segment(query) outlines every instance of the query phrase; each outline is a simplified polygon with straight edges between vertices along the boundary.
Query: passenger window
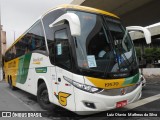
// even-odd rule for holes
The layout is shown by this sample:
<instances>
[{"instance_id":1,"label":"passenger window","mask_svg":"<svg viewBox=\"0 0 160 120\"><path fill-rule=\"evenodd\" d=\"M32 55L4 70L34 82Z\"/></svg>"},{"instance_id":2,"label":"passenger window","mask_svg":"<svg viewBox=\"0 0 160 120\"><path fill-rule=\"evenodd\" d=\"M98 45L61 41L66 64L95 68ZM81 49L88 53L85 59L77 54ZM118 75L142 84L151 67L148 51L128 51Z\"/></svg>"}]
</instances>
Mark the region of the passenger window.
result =
<instances>
[{"instance_id":1,"label":"passenger window","mask_svg":"<svg viewBox=\"0 0 160 120\"><path fill-rule=\"evenodd\" d=\"M55 59L55 55L54 48L55 42L50 40L48 40L48 42L49 54L50 62L53 64L55 64L54 59Z\"/></svg>"},{"instance_id":2,"label":"passenger window","mask_svg":"<svg viewBox=\"0 0 160 120\"><path fill-rule=\"evenodd\" d=\"M55 46L56 48L56 53L55 51L56 55L56 65L63 68L68 70L71 69L71 56L69 47L69 43L68 39L67 30L65 29L61 30L55 32L55 36L54 38L56 42Z\"/></svg>"},{"instance_id":3,"label":"passenger window","mask_svg":"<svg viewBox=\"0 0 160 120\"><path fill-rule=\"evenodd\" d=\"M45 51L46 49L45 43L45 39L44 36L41 22L39 22L35 24L32 28L26 35L28 39L28 43L29 47L28 45L29 51L39 50L41 50Z\"/></svg>"}]
</instances>

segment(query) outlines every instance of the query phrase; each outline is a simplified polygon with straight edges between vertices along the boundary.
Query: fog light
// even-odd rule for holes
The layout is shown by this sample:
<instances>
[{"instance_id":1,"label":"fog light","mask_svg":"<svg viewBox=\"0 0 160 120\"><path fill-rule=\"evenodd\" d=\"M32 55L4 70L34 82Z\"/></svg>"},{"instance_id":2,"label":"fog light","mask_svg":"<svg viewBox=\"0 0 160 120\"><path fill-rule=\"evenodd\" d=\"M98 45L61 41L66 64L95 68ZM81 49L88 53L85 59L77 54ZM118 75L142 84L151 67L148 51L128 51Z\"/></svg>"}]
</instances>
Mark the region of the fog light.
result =
<instances>
[{"instance_id":1,"label":"fog light","mask_svg":"<svg viewBox=\"0 0 160 120\"><path fill-rule=\"evenodd\" d=\"M93 104L95 103L85 102L84 101L84 105L89 108L96 109L95 105Z\"/></svg>"}]
</instances>

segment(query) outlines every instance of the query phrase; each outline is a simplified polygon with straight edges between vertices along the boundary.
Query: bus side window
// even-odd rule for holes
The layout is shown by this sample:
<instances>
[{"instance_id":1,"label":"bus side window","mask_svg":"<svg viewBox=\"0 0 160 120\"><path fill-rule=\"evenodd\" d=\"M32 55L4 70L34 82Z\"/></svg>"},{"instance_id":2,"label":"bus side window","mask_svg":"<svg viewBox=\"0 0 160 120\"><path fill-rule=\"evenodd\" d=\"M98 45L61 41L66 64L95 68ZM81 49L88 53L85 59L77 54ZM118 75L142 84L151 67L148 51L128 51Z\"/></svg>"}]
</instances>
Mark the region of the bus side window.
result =
<instances>
[{"instance_id":1,"label":"bus side window","mask_svg":"<svg viewBox=\"0 0 160 120\"><path fill-rule=\"evenodd\" d=\"M51 63L54 64L55 55L54 51L54 47L55 43L54 41L48 40L48 45L49 51L49 55Z\"/></svg>"},{"instance_id":2,"label":"bus side window","mask_svg":"<svg viewBox=\"0 0 160 120\"><path fill-rule=\"evenodd\" d=\"M65 29L57 31L56 30L54 38L56 42L55 47L56 45L56 52L55 50L56 56L56 65L65 69L70 70L71 68L71 56L69 47L69 43L68 39L67 30Z\"/></svg>"},{"instance_id":3,"label":"bus side window","mask_svg":"<svg viewBox=\"0 0 160 120\"><path fill-rule=\"evenodd\" d=\"M27 34L28 38L28 45L30 46L28 46L30 51L39 50L45 51L46 50L45 39L42 26L41 22L40 21L36 23L30 30Z\"/></svg>"}]
</instances>

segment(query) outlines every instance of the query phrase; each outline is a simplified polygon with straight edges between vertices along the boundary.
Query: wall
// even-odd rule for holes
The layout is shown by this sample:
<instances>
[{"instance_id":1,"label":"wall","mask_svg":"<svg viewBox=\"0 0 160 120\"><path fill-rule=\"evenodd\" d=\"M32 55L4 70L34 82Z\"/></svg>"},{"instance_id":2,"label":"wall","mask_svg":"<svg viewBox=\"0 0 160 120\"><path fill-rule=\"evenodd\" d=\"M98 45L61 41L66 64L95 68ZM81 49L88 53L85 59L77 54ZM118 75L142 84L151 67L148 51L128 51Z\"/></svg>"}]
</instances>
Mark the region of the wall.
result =
<instances>
[{"instance_id":1,"label":"wall","mask_svg":"<svg viewBox=\"0 0 160 120\"><path fill-rule=\"evenodd\" d=\"M144 68L143 71L144 76L147 77L156 77L154 76L160 77L160 68Z\"/></svg>"},{"instance_id":2,"label":"wall","mask_svg":"<svg viewBox=\"0 0 160 120\"><path fill-rule=\"evenodd\" d=\"M1 43L2 47L1 45L2 48L2 55L4 55L6 50L6 32L5 31L1 31L1 38L2 42L1 40L2 44Z\"/></svg>"}]
</instances>

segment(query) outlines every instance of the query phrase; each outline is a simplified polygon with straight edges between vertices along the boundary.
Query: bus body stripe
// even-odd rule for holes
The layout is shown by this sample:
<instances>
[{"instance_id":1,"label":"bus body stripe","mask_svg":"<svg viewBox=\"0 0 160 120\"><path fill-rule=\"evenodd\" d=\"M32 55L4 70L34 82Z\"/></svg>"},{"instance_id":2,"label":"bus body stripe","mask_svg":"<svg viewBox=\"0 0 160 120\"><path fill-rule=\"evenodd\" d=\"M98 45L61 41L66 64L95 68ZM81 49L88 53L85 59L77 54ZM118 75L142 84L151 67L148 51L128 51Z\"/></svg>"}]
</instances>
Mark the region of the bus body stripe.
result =
<instances>
[{"instance_id":1,"label":"bus body stripe","mask_svg":"<svg viewBox=\"0 0 160 120\"><path fill-rule=\"evenodd\" d=\"M126 78L124 84L123 82L123 86L129 85L130 84L134 84L138 82L139 78L139 74L136 74L136 75L132 77Z\"/></svg>"},{"instance_id":2,"label":"bus body stripe","mask_svg":"<svg viewBox=\"0 0 160 120\"><path fill-rule=\"evenodd\" d=\"M18 76L16 82L23 84L25 83L28 75L29 67L32 54L30 53L31 54L27 54L19 58L18 72Z\"/></svg>"},{"instance_id":3,"label":"bus body stripe","mask_svg":"<svg viewBox=\"0 0 160 120\"><path fill-rule=\"evenodd\" d=\"M91 82L91 83L95 85L95 87L106 89L116 89L130 86L136 84L139 80L139 73L135 75L135 76L127 78L117 79L103 79L88 77L84 77Z\"/></svg>"}]
</instances>

